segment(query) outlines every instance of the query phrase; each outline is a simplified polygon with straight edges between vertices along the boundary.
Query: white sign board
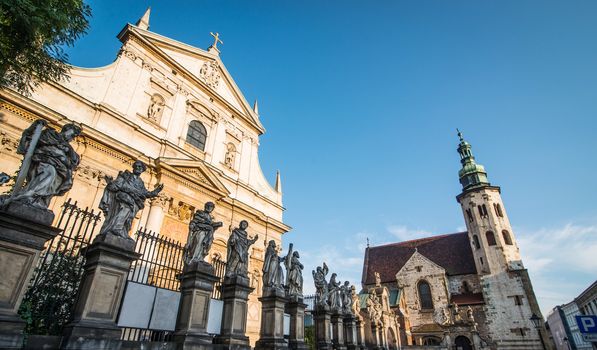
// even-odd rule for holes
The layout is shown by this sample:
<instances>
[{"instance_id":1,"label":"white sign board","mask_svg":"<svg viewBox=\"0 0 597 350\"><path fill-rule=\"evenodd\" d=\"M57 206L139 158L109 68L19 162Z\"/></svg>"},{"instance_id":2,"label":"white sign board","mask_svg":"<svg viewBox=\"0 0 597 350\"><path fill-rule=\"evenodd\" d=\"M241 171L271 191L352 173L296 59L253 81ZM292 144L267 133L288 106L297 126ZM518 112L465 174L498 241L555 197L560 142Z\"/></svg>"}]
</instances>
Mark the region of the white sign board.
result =
<instances>
[{"instance_id":1,"label":"white sign board","mask_svg":"<svg viewBox=\"0 0 597 350\"><path fill-rule=\"evenodd\" d=\"M122 304L118 321L118 327L142 328L147 329L151 315L156 288L151 286L132 282L128 282L126 288L124 298Z\"/></svg>"},{"instance_id":2,"label":"white sign board","mask_svg":"<svg viewBox=\"0 0 597 350\"><path fill-rule=\"evenodd\" d=\"M222 300L210 299L209 313L208 316L207 332L210 334L214 334L219 335L221 331L221 326L223 311L223 304L224 304Z\"/></svg>"},{"instance_id":3,"label":"white sign board","mask_svg":"<svg viewBox=\"0 0 597 350\"><path fill-rule=\"evenodd\" d=\"M284 336L289 336L290 334L290 314L284 314L284 320L283 318L284 325L283 323L284 332Z\"/></svg>"}]
</instances>

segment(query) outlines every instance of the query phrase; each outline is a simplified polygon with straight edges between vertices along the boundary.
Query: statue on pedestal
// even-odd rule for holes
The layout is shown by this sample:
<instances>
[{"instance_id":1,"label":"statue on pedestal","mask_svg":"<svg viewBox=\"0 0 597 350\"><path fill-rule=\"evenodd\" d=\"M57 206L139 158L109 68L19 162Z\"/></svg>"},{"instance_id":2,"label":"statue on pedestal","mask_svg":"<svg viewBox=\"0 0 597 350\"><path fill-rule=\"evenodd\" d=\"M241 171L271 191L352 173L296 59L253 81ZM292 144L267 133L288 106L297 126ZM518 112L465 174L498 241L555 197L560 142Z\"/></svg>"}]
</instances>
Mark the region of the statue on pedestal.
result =
<instances>
[{"instance_id":1,"label":"statue on pedestal","mask_svg":"<svg viewBox=\"0 0 597 350\"><path fill-rule=\"evenodd\" d=\"M356 292L356 288L353 284L350 289L351 305L352 312L355 316L359 317L360 311L360 301L359 297Z\"/></svg>"},{"instance_id":2,"label":"statue on pedestal","mask_svg":"<svg viewBox=\"0 0 597 350\"><path fill-rule=\"evenodd\" d=\"M323 308L328 308L328 296L329 298L328 284L326 280L326 276L329 271L328 267L324 261L323 267L318 266L315 270L312 271L313 278L316 289L316 296L317 306Z\"/></svg>"},{"instance_id":3,"label":"statue on pedestal","mask_svg":"<svg viewBox=\"0 0 597 350\"><path fill-rule=\"evenodd\" d=\"M286 273L286 284L287 292L289 297L303 297L303 280L302 271L304 267L302 263L301 264L299 260L300 256L298 251L293 251L293 245L292 242L289 246L289 250L287 255L285 259Z\"/></svg>"},{"instance_id":4,"label":"statue on pedestal","mask_svg":"<svg viewBox=\"0 0 597 350\"><path fill-rule=\"evenodd\" d=\"M282 282L283 276L283 272L282 268L280 264L285 259L278 256L276 249L276 245L274 240L270 240L267 247L266 251L263 265L262 269L263 275L263 291L269 288L278 289L283 290Z\"/></svg>"},{"instance_id":5,"label":"statue on pedestal","mask_svg":"<svg viewBox=\"0 0 597 350\"><path fill-rule=\"evenodd\" d=\"M146 169L146 165L140 161L135 161L132 166L132 172L126 170L120 172L115 180L110 176L105 176L107 184L100 202L99 207L103 212L105 216L105 220L100 230L99 236L111 234L124 238L130 239L129 234L132 224L133 219L139 211L144 208L145 199L157 197L163 188L163 184L159 184L153 191L148 191L145 186L140 176Z\"/></svg>"},{"instance_id":6,"label":"statue on pedestal","mask_svg":"<svg viewBox=\"0 0 597 350\"><path fill-rule=\"evenodd\" d=\"M190 264L194 262L203 262L208 254L214 239L214 232L224 224L221 222L213 222L214 218L211 214L215 207L214 202L206 202L204 206L204 210L197 210L194 214L192 219L189 224L189 230L186 248L184 258L185 264Z\"/></svg>"},{"instance_id":7,"label":"statue on pedestal","mask_svg":"<svg viewBox=\"0 0 597 350\"><path fill-rule=\"evenodd\" d=\"M342 311L342 303L340 287L342 282L336 281L337 274L333 273L328 284L329 300L329 304L331 309L337 311Z\"/></svg>"},{"instance_id":8,"label":"statue on pedestal","mask_svg":"<svg viewBox=\"0 0 597 350\"><path fill-rule=\"evenodd\" d=\"M239 227L233 230L229 238L227 245L227 262L225 276L228 277L238 276L248 278L248 252L249 246L255 243L258 238L257 234L253 239L249 239L246 230L248 226L247 220L243 220L239 223Z\"/></svg>"},{"instance_id":9,"label":"statue on pedestal","mask_svg":"<svg viewBox=\"0 0 597 350\"><path fill-rule=\"evenodd\" d=\"M80 158L69 143L81 133L81 128L74 124L67 124L63 126L60 132L47 127L47 120L37 120L27 129L23 133L16 152L25 156L15 183L14 190L10 197L5 196L0 199L0 204L6 205L10 202L15 202L42 209L47 209L52 198L63 195L73 187L73 173L79 164Z\"/></svg>"},{"instance_id":10,"label":"statue on pedestal","mask_svg":"<svg viewBox=\"0 0 597 350\"><path fill-rule=\"evenodd\" d=\"M349 281L345 281L343 285L340 287L340 291L342 302L342 310L344 314L351 314L352 312L352 299L351 292L352 290Z\"/></svg>"}]
</instances>

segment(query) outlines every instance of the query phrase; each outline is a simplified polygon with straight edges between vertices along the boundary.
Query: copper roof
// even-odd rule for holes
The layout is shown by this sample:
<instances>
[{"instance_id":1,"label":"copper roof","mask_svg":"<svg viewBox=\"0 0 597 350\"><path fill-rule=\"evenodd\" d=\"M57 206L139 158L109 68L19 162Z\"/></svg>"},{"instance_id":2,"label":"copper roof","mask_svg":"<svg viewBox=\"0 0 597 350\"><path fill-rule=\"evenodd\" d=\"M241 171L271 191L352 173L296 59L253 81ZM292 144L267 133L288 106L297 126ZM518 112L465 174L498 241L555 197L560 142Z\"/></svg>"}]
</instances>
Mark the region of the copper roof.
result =
<instances>
[{"instance_id":1,"label":"copper roof","mask_svg":"<svg viewBox=\"0 0 597 350\"><path fill-rule=\"evenodd\" d=\"M433 262L445 269L448 275L476 274L476 269L467 232L460 232L451 234L441 235L386 245L366 248L364 267L362 280L363 284L368 285L375 283L374 273L379 271L382 283L395 282L396 280L395 275L404 265L416 250L421 254Z\"/></svg>"}]
</instances>

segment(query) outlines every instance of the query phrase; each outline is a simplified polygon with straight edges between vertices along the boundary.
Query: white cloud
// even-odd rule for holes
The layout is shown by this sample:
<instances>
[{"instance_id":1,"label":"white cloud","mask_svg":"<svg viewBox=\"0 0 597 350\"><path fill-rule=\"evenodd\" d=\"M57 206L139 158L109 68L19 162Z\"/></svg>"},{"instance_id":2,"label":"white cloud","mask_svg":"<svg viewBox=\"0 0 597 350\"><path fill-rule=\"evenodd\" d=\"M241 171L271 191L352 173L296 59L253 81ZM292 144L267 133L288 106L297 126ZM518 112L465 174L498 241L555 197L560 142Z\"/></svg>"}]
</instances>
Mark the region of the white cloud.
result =
<instances>
[{"instance_id":1,"label":"white cloud","mask_svg":"<svg viewBox=\"0 0 597 350\"><path fill-rule=\"evenodd\" d=\"M397 237L399 241L406 241L421 238L432 236L433 234L427 231L419 229L411 229L404 225L392 225L387 228L388 232Z\"/></svg>"}]
</instances>

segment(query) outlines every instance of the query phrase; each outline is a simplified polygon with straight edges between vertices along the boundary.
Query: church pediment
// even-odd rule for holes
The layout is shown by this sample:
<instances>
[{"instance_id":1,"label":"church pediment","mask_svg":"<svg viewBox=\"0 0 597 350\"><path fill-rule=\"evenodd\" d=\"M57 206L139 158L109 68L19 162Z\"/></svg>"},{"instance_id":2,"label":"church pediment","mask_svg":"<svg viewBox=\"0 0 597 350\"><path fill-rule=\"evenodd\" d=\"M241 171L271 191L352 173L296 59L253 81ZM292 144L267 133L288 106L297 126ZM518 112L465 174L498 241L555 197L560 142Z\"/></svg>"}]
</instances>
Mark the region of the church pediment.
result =
<instances>
[{"instance_id":1,"label":"church pediment","mask_svg":"<svg viewBox=\"0 0 597 350\"><path fill-rule=\"evenodd\" d=\"M182 182L188 185L200 186L218 195L222 198L228 196L230 193L225 186L211 170L206 165L199 161L193 160L185 160L169 158L158 158L156 162L158 170L164 175L174 177L178 182Z\"/></svg>"},{"instance_id":2,"label":"church pediment","mask_svg":"<svg viewBox=\"0 0 597 350\"><path fill-rule=\"evenodd\" d=\"M258 115L251 107L227 70L219 56L215 53L206 51L148 31L130 25L118 36L124 41L131 34L142 41L150 49L170 60L185 71L183 75L188 75L205 85L208 90L231 108L237 111L239 117L244 119L262 134L265 130L260 121Z\"/></svg>"}]
</instances>

